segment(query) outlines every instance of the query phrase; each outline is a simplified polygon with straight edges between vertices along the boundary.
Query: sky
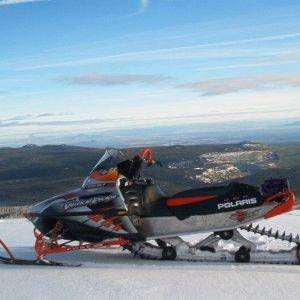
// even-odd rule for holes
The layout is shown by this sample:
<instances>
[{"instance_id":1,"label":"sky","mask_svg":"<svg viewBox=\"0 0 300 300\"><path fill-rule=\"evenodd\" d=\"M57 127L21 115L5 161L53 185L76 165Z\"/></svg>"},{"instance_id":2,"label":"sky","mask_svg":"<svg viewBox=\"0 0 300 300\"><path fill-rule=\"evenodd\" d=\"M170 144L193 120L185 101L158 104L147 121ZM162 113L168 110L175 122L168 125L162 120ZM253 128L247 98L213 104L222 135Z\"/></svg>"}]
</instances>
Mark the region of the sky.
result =
<instances>
[{"instance_id":1,"label":"sky","mask_svg":"<svg viewBox=\"0 0 300 300\"><path fill-rule=\"evenodd\" d=\"M291 122L300 120L300 1L254 0L37 0L0 0L0 145L13 145L20 139L51 135L96 133L111 129L119 129L183 124L189 122L214 124L218 127L227 122L274 121Z\"/></svg>"}]
</instances>

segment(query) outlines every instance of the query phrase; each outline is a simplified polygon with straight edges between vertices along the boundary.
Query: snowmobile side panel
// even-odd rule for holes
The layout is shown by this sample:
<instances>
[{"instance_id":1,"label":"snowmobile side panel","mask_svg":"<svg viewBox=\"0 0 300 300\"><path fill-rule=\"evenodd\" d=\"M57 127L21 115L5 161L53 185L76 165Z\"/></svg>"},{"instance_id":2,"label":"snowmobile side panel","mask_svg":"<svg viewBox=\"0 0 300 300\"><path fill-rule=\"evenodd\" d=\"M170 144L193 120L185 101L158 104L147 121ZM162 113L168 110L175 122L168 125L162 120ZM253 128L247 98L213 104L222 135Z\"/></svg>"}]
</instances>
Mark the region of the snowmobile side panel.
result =
<instances>
[{"instance_id":1,"label":"snowmobile side panel","mask_svg":"<svg viewBox=\"0 0 300 300\"><path fill-rule=\"evenodd\" d=\"M270 203L272 200L272 202L277 201L279 204L271 210L267 212L264 218L268 219L281 214L286 213L292 210L293 210L296 205L296 198L294 193L290 192L286 192L284 193L280 193L265 200L267 201L264 202ZM282 197L286 198L288 198L284 200L286 201L282 201Z\"/></svg>"},{"instance_id":2,"label":"snowmobile side panel","mask_svg":"<svg viewBox=\"0 0 300 300\"><path fill-rule=\"evenodd\" d=\"M164 237L190 234L213 231L213 232L233 229L242 225L251 223L255 220L263 219L263 215L275 205L268 207L263 206L232 211L221 213L201 215L193 215L182 220L181 220L175 216L169 217L150 217L140 218L139 232L148 239Z\"/></svg>"},{"instance_id":3,"label":"snowmobile side panel","mask_svg":"<svg viewBox=\"0 0 300 300\"><path fill-rule=\"evenodd\" d=\"M217 187L215 192L213 188L205 189L195 189L177 194L167 200L167 205L172 212L179 220L183 220L191 216L200 215L206 215L230 212L239 209L245 209L257 207L261 207L264 201L264 200L257 188L251 186L238 183L234 183L226 187Z\"/></svg>"}]
</instances>

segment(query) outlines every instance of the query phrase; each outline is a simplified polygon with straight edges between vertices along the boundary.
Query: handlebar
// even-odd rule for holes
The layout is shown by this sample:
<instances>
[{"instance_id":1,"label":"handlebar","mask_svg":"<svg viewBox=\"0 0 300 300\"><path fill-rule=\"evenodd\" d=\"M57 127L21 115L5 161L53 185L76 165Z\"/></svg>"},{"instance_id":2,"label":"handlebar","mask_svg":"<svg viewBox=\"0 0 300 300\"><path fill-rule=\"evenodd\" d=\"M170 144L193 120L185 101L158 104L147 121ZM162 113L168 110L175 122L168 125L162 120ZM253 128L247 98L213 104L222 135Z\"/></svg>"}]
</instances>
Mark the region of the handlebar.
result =
<instances>
[{"instance_id":1,"label":"handlebar","mask_svg":"<svg viewBox=\"0 0 300 300\"><path fill-rule=\"evenodd\" d=\"M153 153L152 149L148 148L147 148L143 150L139 153L139 155L138 156L144 161L151 165L155 163L154 159L153 158Z\"/></svg>"},{"instance_id":2,"label":"handlebar","mask_svg":"<svg viewBox=\"0 0 300 300\"><path fill-rule=\"evenodd\" d=\"M152 149L148 148L147 148L143 150L139 153L139 157L144 161L150 166L150 165L154 165L155 164L160 166L161 167L162 167L162 163L159 161L155 161L153 158L153 153Z\"/></svg>"},{"instance_id":3,"label":"handlebar","mask_svg":"<svg viewBox=\"0 0 300 300\"><path fill-rule=\"evenodd\" d=\"M153 154L152 149L148 148L147 148L143 150L139 153L139 154L133 157L132 160L127 160L118 164L118 169L119 173L123 174L126 178L132 180L130 179L138 178L140 177L140 173L142 166L143 162L147 163L148 167L155 164L160 166L161 167L162 166L161 162L153 160Z\"/></svg>"}]
</instances>

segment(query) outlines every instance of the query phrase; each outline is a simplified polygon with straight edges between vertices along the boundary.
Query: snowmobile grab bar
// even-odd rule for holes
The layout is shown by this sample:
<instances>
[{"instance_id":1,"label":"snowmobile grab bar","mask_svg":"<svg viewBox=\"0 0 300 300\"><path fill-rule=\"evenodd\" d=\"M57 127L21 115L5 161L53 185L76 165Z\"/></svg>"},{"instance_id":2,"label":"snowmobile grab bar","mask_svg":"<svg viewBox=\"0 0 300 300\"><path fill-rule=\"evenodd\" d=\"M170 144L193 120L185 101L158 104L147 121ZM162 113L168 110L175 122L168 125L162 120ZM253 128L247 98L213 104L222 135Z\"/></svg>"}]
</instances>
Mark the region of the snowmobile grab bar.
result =
<instances>
[{"instance_id":1,"label":"snowmobile grab bar","mask_svg":"<svg viewBox=\"0 0 300 300\"><path fill-rule=\"evenodd\" d=\"M285 197L295 197L293 192L289 191L285 192L280 192L265 199L265 203L268 204L272 203L273 202L278 199Z\"/></svg>"}]
</instances>

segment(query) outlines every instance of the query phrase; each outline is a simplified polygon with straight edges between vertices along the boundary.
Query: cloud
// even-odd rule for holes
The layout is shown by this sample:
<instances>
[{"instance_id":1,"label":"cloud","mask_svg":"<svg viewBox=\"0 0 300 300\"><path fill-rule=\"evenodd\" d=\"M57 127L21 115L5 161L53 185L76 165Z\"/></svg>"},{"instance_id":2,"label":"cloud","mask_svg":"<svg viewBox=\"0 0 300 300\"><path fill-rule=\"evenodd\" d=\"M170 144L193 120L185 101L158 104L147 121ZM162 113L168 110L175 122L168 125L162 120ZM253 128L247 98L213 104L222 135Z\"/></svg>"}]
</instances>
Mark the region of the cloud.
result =
<instances>
[{"instance_id":1,"label":"cloud","mask_svg":"<svg viewBox=\"0 0 300 300\"><path fill-rule=\"evenodd\" d=\"M0 123L5 122L12 122L25 120L32 117L34 115L20 115L22 116L17 116L12 118L1 120L0 119Z\"/></svg>"},{"instance_id":2,"label":"cloud","mask_svg":"<svg viewBox=\"0 0 300 300\"><path fill-rule=\"evenodd\" d=\"M91 74L86 74L81 76L73 77L67 80L70 84L83 85L91 85L106 86L119 85L142 84L154 84L171 79L171 77L164 76L158 75L133 74L121 74L117 75L105 74L89 73Z\"/></svg>"},{"instance_id":3,"label":"cloud","mask_svg":"<svg viewBox=\"0 0 300 300\"><path fill-rule=\"evenodd\" d=\"M256 67L275 66L280 65L297 63L300 59L300 58L296 58L292 59L283 59L280 61L258 62L254 62L243 64L239 64L227 65L211 67L204 67L197 70L202 72L206 71L212 71L221 70L232 69L251 68Z\"/></svg>"},{"instance_id":4,"label":"cloud","mask_svg":"<svg viewBox=\"0 0 300 300\"><path fill-rule=\"evenodd\" d=\"M143 121L157 121L180 120L195 120L199 119L200 120L206 117L212 117L233 116L250 115L265 114L280 113L293 112L300 111L300 109L293 108L291 109L282 109L278 110L274 109L266 110L256 110L250 109L242 111L225 113L219 112L204 113L200 114L186 115L176 115L157 117L138 117L110 118L97 118L93 119L73 120L40 121L20 122L0 123L0 128L4 128L19 127L23 128L29 126L49 127L54 126L67 126L90 125L118 123L134 122Z\"/></svg>"},{"instance_id":5,"label":"cloud","mask_svg":"<svg viewBox=\"0 0 300 300\"><path fill-rule=\"evenodd\" d=\"M288 87L300 87L300 74L291 74L287 75L275 74L265 74L263 75L252 76L246 77L232 77L214 78L197 82L194 82L177 85L176 87L181 88L185 88L195 90L200 92L204 95L218 95L237 92L245 90L255 90L274 89Z\"/></svg>"},{"instance_id":6,"label":"cloud","mask_svg":"<svg viewBox=\"0 0 300 300\"><path fill-rule=\"evenodd\" d=\"M145 12L149 5L149 0L140 0L140 6L137 12L134 13L134 15L137 15L142 13Z\"/></svg>"},{"instance_id":7,"label":"cloud","mask_svg":"<svg viewBox=\"0 0 300 300\"><path fill-rule=\"evenodd\" d=\"M0 5L13 5L25 3L34 2L39 2L44 1L46 0L0 0Z\"/></svg>"},{"instance_id":8,"label":"cloud","mask_svg":"<svg viewBox=\"0 0 300 300\"><path fill-rule=\"evenodd\" d=\"M2 123L0 121L0 128L18 127L31 126L66 126L81 125L85 125L100 124L113 122L120 121L129 121L134 119L128 118L119 118L117 119L95 119L75 120L66 120L46 121L38 121L16 122Z\"/></svg>"},{"instance_id":9,"label":"cloud","mask_svg":"<svg viewBox=\"0 0 300 300\"><path fill-rule=\"evenodd\" d=\"M42 114L36 115L33 117L38 118L44 117L55 116L60 116L73 115L70 113L44 113Z\"/></svg>"},{"instance_id":10,"label":"cloud","mask_svg":"<svg viewBox=\"0 0 300 300\"><path fill-rule=\"evenodd\" d=\"M289 52L281 54L280 57L281 60L300 60L300 51L295 51L297 52Z\"/></svg>"},{"instance_id":11,"label":"cloud","mask_svg":"<svg viewBox=\"0 0 300 300\"><path fill-rule=\"evenodd\" d=\"M268 58L258 62L252 62L241 64L235 64L227 65L203 67L198 69L198 71L209 71L222 70L230 69L251 68L256 67L273 66L287 64L297 63L300 59L300 52L298 51L293 52L289 51L289 52L265 54Z\"/></svg>"},{"instance_id":12,"label":"cloud","mask_svg":"<svg viewBox=\"0 0 300 300\"><path fill-rule=\"evenodd\" d=\"M138 60L136 59L153 60L166 59L170 60L170 55L178 53L181 54L178 58L184 59L188 59L191 51L215 47L235 45L241 45L251 43L271 41L278 41L288 39L296 38L300 37L300 32L294 32L296 33L258 37L253 38L219 42L199 44L169 48L165 48L156 50L136 51L103 56L90 58L86 58L77 60L73 60L65 61L49 64L34 65L26 67L19 68L14 71L23 71L30 70L51 68L56 67L70 67L74 66L83 65L93 64L105 61L128 60ZM219 47L216 52L219 58L221 54ZM242 51L238 49L235 52L235 56L238 56L236 52ZM250 52L254 55L252 49ZM191 56L194 58L194 55Z\"/></svg>"},{"instance_id":13,"label":"cloud","mask_svg":"<svg viewBox=\"0 0 300 300\"><path fill-rule=\"evenodd\" d=\"M133 17L139 15L143 13L147 10L148 7L150 2L148 1L150 0L139 0L139 5L136 11L133 12L122 16L121 19Z\"/></svg>"},{"instance_id":14,"label":"cloud","mask_svg":"<svg viewBox=\"0 0 300 300\"><path fill-rule=\"evenodd\" d=\"M0 120L0 123L4 123L8 125L11 124L20 124L15 122L27 120L29 119L40 118L42 118L54 116L62 116L71 115L71 113L44 113L42 114L36 115L32 115L32 114L16 116L11 118L5 119Z\"/></svg>"}]
</instances>

